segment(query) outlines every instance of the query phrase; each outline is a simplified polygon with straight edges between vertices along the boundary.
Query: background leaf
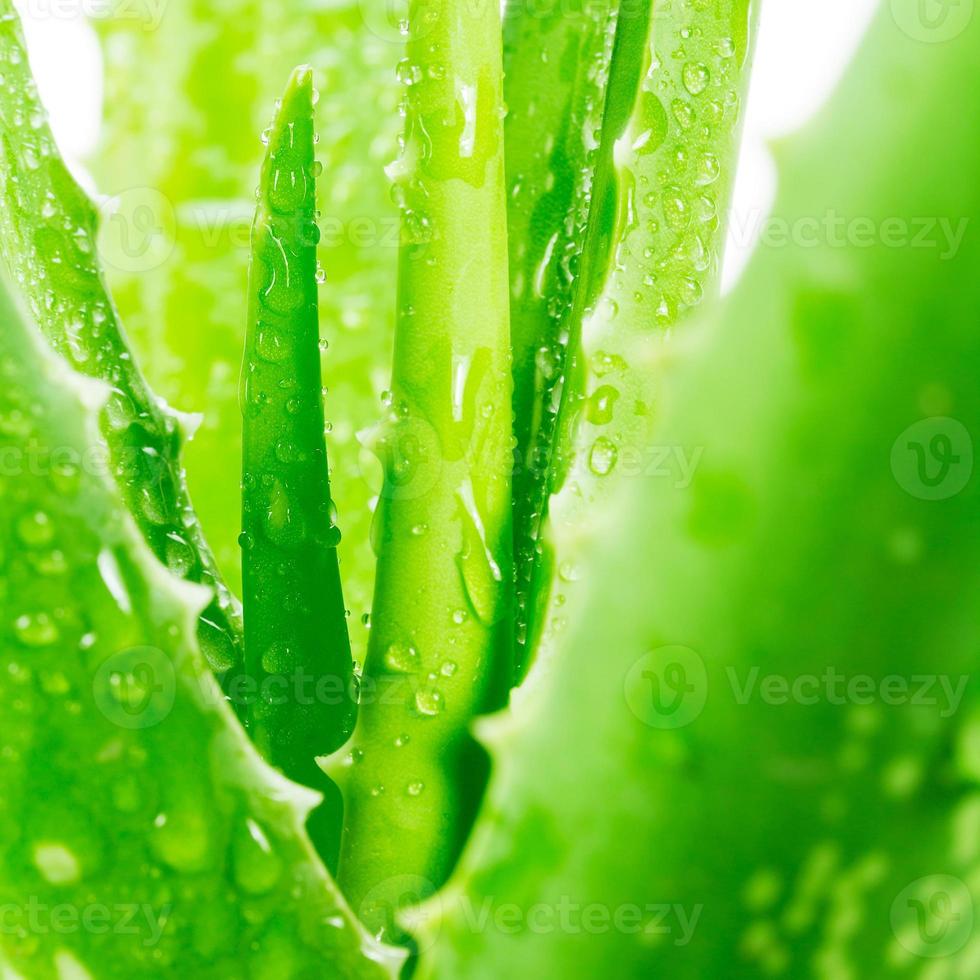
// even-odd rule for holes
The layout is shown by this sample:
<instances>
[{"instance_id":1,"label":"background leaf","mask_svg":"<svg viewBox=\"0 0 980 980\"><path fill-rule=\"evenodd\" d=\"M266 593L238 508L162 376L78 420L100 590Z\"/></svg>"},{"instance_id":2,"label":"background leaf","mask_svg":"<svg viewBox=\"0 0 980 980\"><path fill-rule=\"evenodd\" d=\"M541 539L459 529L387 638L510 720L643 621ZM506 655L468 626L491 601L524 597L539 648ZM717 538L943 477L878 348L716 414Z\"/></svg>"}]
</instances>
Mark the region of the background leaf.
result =
<instances>
[{"instance_id":1,"label":"background leaf","mask_svg":"<svg viewBox=\"0 0 980 980\"><path fill-rule=\"evenodd\" d=\"M361 618L370 609L375 561L370 545L371 503L381 486L381 465L358 441L356 433L376 423L388 378L395 305L398 217L384 168L396 155L399 86L394 72L405 41L390 13L359 2L262 4L245 0L167 2L156 27L123 14L100 22L107 62L105 138L96 158L96 174L132 240L128 256L119 237L102 243L114 260L110 281L150 380L175 406L205 415L186 461L192 494L221 568L234 588L239 586L238 514L228 503L238 495L241 440L237 382L244 334L249 229L263 148L258 136L267 125L282 80L297 63L311 63L317 87L330 94L317 103L318 157L328 178L319 182L320 261L330 283L321 295L324 381L329 391L334 501L344 530L340 551L356 649L368 639Z\"/></svg>"}]
</instances>

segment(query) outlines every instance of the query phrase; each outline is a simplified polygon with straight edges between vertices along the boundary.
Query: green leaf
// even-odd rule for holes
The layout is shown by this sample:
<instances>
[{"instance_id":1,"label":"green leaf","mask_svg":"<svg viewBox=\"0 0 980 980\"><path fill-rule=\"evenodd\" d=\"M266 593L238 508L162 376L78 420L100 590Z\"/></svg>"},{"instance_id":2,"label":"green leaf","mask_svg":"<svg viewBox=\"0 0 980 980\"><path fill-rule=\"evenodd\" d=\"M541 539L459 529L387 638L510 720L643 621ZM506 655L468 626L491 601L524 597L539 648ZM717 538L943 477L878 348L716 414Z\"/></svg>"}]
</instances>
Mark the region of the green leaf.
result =
<instances>
[{"instance_id":1,"label":"green leaf","mask_svg":"<svg viewBox=\"0 0 980 980\"><path fill-rule=\"evenodd\" d=\"M615 19L615 44L607 51L609 18L602 5L589 5L574 18L555 8L556 49L550 49L538 85L547 92L569 92L566 103L537 93L517 97L517 110L508 125L510 155L512 237L511 282L515 329L515 403L519 465L515 485L515 529L518 600L518 680L526 670L543 638L548 650L567 613L554 602L569 599L568 539L575 536L605 496L603 489L619 458L644 452L652 407L633 392L647 380L626 368L621 352L638 336L671 329L716 290L724 236L721 218L727 210L737 157L739 112L757 2L728 0L712 4L689 0L673 4L625 4ZM536 53L534 32L539 20L532 7L517 3L512 21L522 29L521 47L511 55L526 71L508 70L520 89ZM570 64L578 67L577 89L563 80ZM566 580L559 591L553 587L556 569ZM529 225L528 250L520 233Z\"/></svg>"},{"instance_id":2,"label":"green leaf","mask_svg":"<svg viewBox=\"0 0 980 980\"><path fill-rule=\"evenodd\" d=\"M333 975L356 978L393 978L399 968L400 954L378 947L356 923L310 846L302 826L316 796L288 782L261 762L227 705L195 642L194 623L209 594L170 575L149 553L114 486L92 464L100 452L96 419L107 389L73 374L45 349L12 303L5 277L0 281L0 495L4 501L0 529L0 903L4 911L0 955L21 975L42 980L72 976L100 978L200 977Z\"/></svg>"},{"instance_id":3,"label":"green leaf","mask_svg":"<svg viewBox=\"0 0 980 980\"><path fill-rule=\"evenodd\" d=\"M336 548L341 534L333 521L324 430L319 343L315 202L317 166L314 155L312 68L304 67L293 72L268 136L269 148L262 172L261 195L254 224L249 290L250 309L242 376L244 432L243 475L243 561L248 729L265 757L290 778L327 794L327 801L311 834L322 854L335 861L340 829L340 795L316 763L315 758L338 749L352 733L356 710L352 658Z\"/></svg>"},{"instance_id":4,"label":"green leaf","mask_svg":"<svg viewBox=\"0 0 980 980\"><path fill-rule=\"evenodd\" d=\"M538 617L530 605L542 574L541 532L551 488L562 462L555 458L560 409L565 382L574 307L589 263L583 260L596 168L603 155L600 139L618 10L617 3L555 4L546 11L521 0L509 2L504 23L505 100L508 107L505 129L514 392L513 398L515 434L514 521L516 661L515 680L523 676Z\"/></svg>"},{"instance_id":5,"label":"green leaf","mask_svg":"<svg viewBox=\"0 0 980 980\"><path fill-rule=\"evenodd\" d=\"M243 338L250 225L255 206L254 191L264 149L259 139L283 80L298 63L311 63L322 97L316 106L319 157L329 178L318 183L321 264L331 280L320 301L329 349L323 355L324 376L328 377L334 501L345 531L339 552L356 648L367 642L362 616L370 609L376 560L370 546L371 504L381 485L380 466L357 435L374 424L388 379L395 310L398 215L383 168L396 156L399 86L394 72L405 42L382 8L352 0L317 5L291 0L281 3L231 0L218 6L202 0L160 5L158 23L138 19L124 5L112 18L98 20L106 59L106 132L93 168L121 217L104 238L113 290L151 381L174 405L203 414L203 424L184 455L195 505L224 575L233 589L239 586L238 511L228 503L237 497L241 444L238 377ZM121 230L130 228L132 257L122 249Z\"/></svg>"},{"instance_id":6,"label":"green leaf","mask_svg":"<svg viewBox=\"0 0 980 980\"><path fill-rule=\"evenodd\" d=\"M374 541L380 560L358 724L352 741L331 763L329 771L341 784L345 803L345 830L338 875L346 893L373 932L393 930L391 915L408 895L440 885L457 855L482 792L485 764L468 730L474 716L503 703L510 667L511 500L510 496L511 398L503 149L500 18L494 4L418 0L410 7L408 52L399 69L407 84L407 129L396 179L403 220L399 275L399 313L388 415L377 436L377 450L385 464L385 484L376 517Z\"/></svg>"},{"instance_id":7,"label":"green leaf","mask_svg":"<svg viewBox=\"0 0 980 980\"><path fill-rule=\"evenodd\" d=\"M185 432L181 419L152 393L134 361L95 253L96 214L91 202L68 171L57 150L30 71L20 25L10 0L0 0L0 61L4 66L4 83L0 98L0 201L0 256L25 297L33 316L49 344L77 370L107 383L111 390L101 426L110 450L110 465L140 529L154 553L180 577L212 587L215 596L203 613L198 627L201 644L213 669L222 674L241 660L241 613L221 580L190 502L180 458Z\"/></svg>"},{"instance_id":8,"label":"green leaf","mask_svg":"<svg viewBox=\"0 0 980 980\"><path fill-rule=\"evenodd\" d=\"M980 638L975 602L980 576L980 489L972 459L980 423L979 240L979 88L975 70L979 23L944 44L926 45L902 32L884 2L871 36L832 103L804 133L779 149L782 189L774 215L790 240L761 249L731 300L696 330L663 379L647 385L663 406L655 444L670 450L671 476L620 477L613 513L594 548L581 554L581 607L546 687L533 681L515 719L487 726L496 775L470 849L423 937L422 977L597 976L612 969L617 977L969 976L974 971L980 708L974 674ZM645 361L662 359L655 343Z\"/></svg>"}]
</instances>

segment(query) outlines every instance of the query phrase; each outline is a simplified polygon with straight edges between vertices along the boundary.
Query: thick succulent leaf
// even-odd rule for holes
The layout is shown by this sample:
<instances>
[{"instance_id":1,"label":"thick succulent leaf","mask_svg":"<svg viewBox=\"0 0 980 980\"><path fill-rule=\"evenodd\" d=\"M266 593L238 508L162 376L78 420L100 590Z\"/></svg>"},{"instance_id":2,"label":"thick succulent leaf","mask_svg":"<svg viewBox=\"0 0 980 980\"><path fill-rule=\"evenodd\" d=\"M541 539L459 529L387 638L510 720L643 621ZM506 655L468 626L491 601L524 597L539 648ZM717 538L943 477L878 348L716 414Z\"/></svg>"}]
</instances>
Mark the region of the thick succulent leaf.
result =
<instances>
[{"instance_id":1,"label":"thick succulent leaf","mask_svg":"<svg viewBox=\"0 0 980 980\"><path fill-rule=\"evenodd\" d=\"M319 182L320 260L331 282L320 298L325 343L322 368L329 395L334 500L345 532L339 548L356 646L367 642L362 616L370 609L375 559L370 547L371 501L382 484L378 460L358 443L358 432L376 423L382 392L388 382L395 303L398 215L383 168L396 156L398 85L395 69L405 44L398 27L378 8L351 0L314 5L302 2L260 3L249 0L177 0L147 7L160 13L151 22L132 16L132 5L121 5L114 17L98 19L107 63L105 137L94 167L115 218L103 239L112 287L150 380L174 406L203 414L203 424L184 455L197 510L227 581L236 589L239 582L238 513L227 503L238 495L241 442L238 378L244 331L249 232L263 148L260 139L283 80L297 63L311 63L321 97L317 105L318 154L326 177Z\"/></svg>"},{"instance_id":2,"label":"thick succulent leaf","mask_svg":"<svg viewBox=\"0 0 980 980\"><path fill-rule=\"evenodd\" d=\"M517 537L519 674L527 668L543 635L547 648L564 621L566 604L575 604L569 561L573 538L604 498L608 475L646 449L653 408L644 393L646 371L630 367L626 353L637 337L670 330L717 290L723 234L737 155L740 112L758 3L747 0L683 0L670 4L624 4L620 10L590 182L583 190L588 204L586 224L573 230L552 220L555 247L569 241L579 255L563 270L561 256L547 253L537 272L547 272L549 290L532 305L536 281L511 280L521 330L515 351L516 389L527 392L531 358L536 372L530 406L514 403L534 432L525 451L532 461L548 460L549 471L520 466L515 486L515 533ZM565 580L553 589L554 570ZM517 427L519 447L525 434L519 420ZM535 317L539 340L532 351ZM557 295L563 302L548 310Z\"/></svg>"},{"instance_id":3,"label":"thick succulent leaf","mask_svg":"<svg viewBox=\"0 0 980 980\"><path fill-rule=\"evenodd\" d=\"M248 729L264 756L291 778L328 796L309 829L315 844L328 861L335 864L340 829L340 797L315 760L343 745L353 730L356 706L350 642L336 547L340 533L333 522L325 440L319 351L315 204L316 164L314 153L312 68L304 67L294 71L268 134L269 147L262 173L260 197L253 228L249 289L249 317L242 377L243 447L243 568L247 682L242 689Z\"/></svg>"},{"instance_id":4,"label":"thick succulent leaf","mask_svg":"<svg viewBox=\"0 0 980 980\"><path fill-rule=\"evenodd\" d=\"M399 955L379 947L358 926L309 845L302 825L317 796L290 783L261 763L208 670L194 638L194 623L208 591L182 582L153 560L113 484L100 473L96 419L105 388L78 378L45 349L13 304L5 280L0 285L0 446L2 456L0 538L0 839L0 949L18 973L31 978L268 977L393 977Z\"/></svg>"},{"instance_id":5,"label":"thick succulent leaf","mask_svg":"<svg viewBox=\"0 0 980 980\"><path fill-rule=\"evenodd\" d=\"M616 977L967 977L977 972L979 705L974 675L980 643L980 485L973 470L973 442L980 430L978 183L980 90L975 71L980 22L944 44L925 45L897 26L916 14L910 1L883 7L858 61L820 119L779 152L783 185L772 228L786 228L786 245L761 250L732 299L677 351L663 390L658 445L702 459L692 480L621 477L615 518L602 527L561 663L546 688L533 686L515 721L487 726L496 769L484 818L423 939L422 977L598 976L614 968Z\"/></svg>"},{"instance_id":6,"label":"thick succulent leaf","mask_svg":"<svg viewBox=\"0 0 980 980\"><path fill-rule=\"evenodd\" d=\"M494 4L471 5L464 0L416 0L409 12L407 129L396 181L404 201L398 318L389 413L378 434L377 449L386 467L374 538L380 558L358 723L353 738L329 767L344 791L345 824L338 878L372 931L390 929L392 909L418 893L405 882L441 884L456 858L482 791L486 766L468 730L475 715L503 704L511 662L511 397L503 147L500 15Z\"/></svg>"},{"instance_id":7,"label":"thick succulent leaf","mask_svg":"<svg viewBox=\"0 0 980 980\"><path fill-rule=\"evenodd\" d=\"M184 435L178 417L152 393L134 361L95 253L96 213L90 201L64 165L56 147L28 65L20 24L9 0L0 0L0 65L4 79L0 95L0 253L48 343L82 373L106 382L112 388L103 419L111 466L126 501L152 551L182 578L210 586L215 596L203 612L198 633L212 669L222 673L241 661L241 613L223 584L190 502L180 458Z\"/></svg>"},{"instance_id":8,"label":"thick succulent leaf","mask_svg":"<svg viewBox=\"0 0 980 980\"><path fill-rule=\"evenodd\" d=\"M534 610L529 610L540 563L540 534L553 479L558 424L576 296L592 263L583 260L596 167L600 161L611 166L611 151L602 154L601 133L619 4L615 2L556 4L546 9L518 0L507 5L504 26L505 101L508 107L505 128L514 392L515 463L514 476L514 529L516 658L515 680L523 674Z\"/></svg>"}]
</instances>

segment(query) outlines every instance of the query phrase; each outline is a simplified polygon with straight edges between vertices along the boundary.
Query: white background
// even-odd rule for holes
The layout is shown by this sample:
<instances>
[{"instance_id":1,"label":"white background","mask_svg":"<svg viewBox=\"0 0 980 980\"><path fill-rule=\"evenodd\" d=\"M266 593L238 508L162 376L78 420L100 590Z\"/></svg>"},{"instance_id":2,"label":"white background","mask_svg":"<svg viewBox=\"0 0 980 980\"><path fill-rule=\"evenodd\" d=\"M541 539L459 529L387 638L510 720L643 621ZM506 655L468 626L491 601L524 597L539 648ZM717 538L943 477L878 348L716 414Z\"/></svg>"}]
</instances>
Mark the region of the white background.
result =
<instances>
[{"instance_id":1,"label":"white background","mask_svg":"<svg viewBox=\"0 0 980 980\"><path fill-rule=\"evenodd\" d=\"M743 269L774 198L776 177L767 143L800 127L824 102L852 56L877 4L877 0L763 0L760 31L745 124L745 136L735 193L724 278L729 288ZM33 0L17 0L25 23L34 71L61 149L79 172L78 162L96 147L102 101L102 64L95 33L82 15L65 16L65 0L59 0L57 17L38 13L53 6Z\"/></svg>"}]
</instances>

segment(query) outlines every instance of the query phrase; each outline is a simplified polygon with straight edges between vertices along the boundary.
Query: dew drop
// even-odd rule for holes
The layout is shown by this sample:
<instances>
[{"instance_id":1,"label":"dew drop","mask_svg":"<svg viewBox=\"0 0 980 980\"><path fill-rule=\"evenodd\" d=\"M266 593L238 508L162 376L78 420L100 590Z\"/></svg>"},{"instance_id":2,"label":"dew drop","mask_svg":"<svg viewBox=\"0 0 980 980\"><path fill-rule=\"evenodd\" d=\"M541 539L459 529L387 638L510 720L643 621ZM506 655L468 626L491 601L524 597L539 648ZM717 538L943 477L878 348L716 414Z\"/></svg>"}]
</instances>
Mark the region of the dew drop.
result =
<instances>
[{"instance_id":1,"label":"dew drop","mask_svg":"<svg viewBox=\"0 0 980 980\"><path fill-rule=\"evenodd\" d=\"M705 64L698 62L685 64L682 73L682 80L685 88L693 95L698 95L705 91L708 86L710 79L710 74L709 70Z\"/></svg>"},{"instance_id":2,"label":"dew drop","mask_svg":"<svg viewBox=\"0 0 980 980\"><path fill-rule=\"evenodd\" d=\"M385 653L385 663L388 668L397 673L412 673L418 669L420 661L418 652L415 647L410 644L396 642L389 645Z\"/></svg>"},{"instance_id":3,"label":"dew drop","mask_svg":"<svg viewBox=\"0 0 980 980\"><path fill-rule=\"evenodd\" d=\"M18 533L23 543L31 547L40 546L50 543L54 536L54 528L47 514L42 511L35 511L19 519L17 526Z\"/></svg>"},{"instance_id":4,"label":"dew drop","mask_svg":"<svg viewBox=\"0 0 980 980\"><path fill-rule=\"evenodd\" d=\"M421 689L415 693L415 702L418 713L427 717L436 717L444 710L444 699L442 695L438 690L432 689Z\"/></svg>"},{"instance_id":5,"label":"dew drop","mask_svg":"<svg viewBox=\"0 0 980 980\"><path fill-rule=\"evenodd\" d=\"M606 476L611 473L617 462L618 452L616 445L606 436L600 436L594 443L590 452L589 465L592 472L598 476Z\"/></svg>"},{"instance_id":6,"label":"dew drop","mask_svg":"<svg viewBox=\"0 0 980 980\"><path fill-rule=\"evenodd\" d=\"M14 623L14 629L18 639L26 646L35 647L41 647L51 645L59 639L60 634L57 626L48 613L44 612L26 613L18 617Z\"/></svg>"},{"instance_id":7,"label":"dew drop","mask_svg":"<svg viewBox=\"0 0 980 980\"><path fill-rule=\"evenodd\" d=\"M48 883L58 886L63 886L73 884L78 881L81 876L81 868L77 858L68 847L61 843L53 842L40 842L33 848L33 859L36 867Z\"/></svg>"},{"instance_id":8,"label":"dew drop","mask_svg":"<svg viewBox=\"0 0 980 980\"><path fill-rule=\"evenodd\" d=\"M246 820L245 827L236 837L234 848L234 870L236 883L241 891L251 895L266 894L274 888L282 873L283 866L263 829L250 818Z\"/></svg>"}]
</instances>

